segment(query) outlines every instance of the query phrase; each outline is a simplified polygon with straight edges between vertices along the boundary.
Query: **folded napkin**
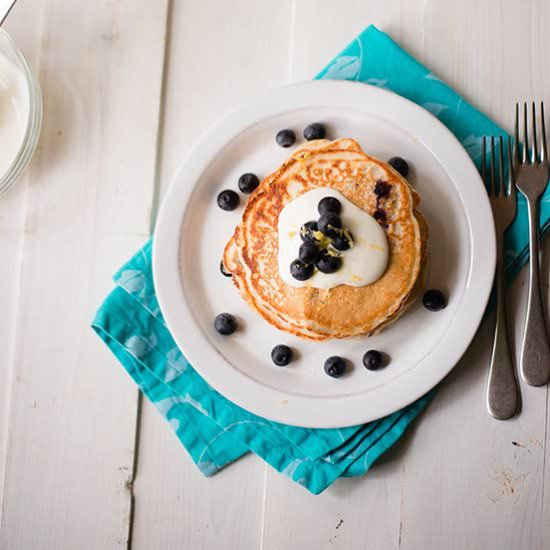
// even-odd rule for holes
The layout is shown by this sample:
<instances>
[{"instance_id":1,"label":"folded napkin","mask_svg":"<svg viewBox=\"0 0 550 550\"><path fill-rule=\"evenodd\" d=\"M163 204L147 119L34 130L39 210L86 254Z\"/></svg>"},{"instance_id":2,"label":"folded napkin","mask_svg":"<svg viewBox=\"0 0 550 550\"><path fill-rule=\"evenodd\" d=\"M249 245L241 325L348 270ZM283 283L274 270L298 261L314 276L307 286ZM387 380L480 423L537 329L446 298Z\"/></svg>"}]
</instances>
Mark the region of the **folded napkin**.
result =
<instances>
[{"instance_id":1,"label":"folded napkin","mask_svg":"<svg viewBox=\"0 0 550 550\"><path fill-rule=\"evenodd\" d=\"M434 395L435 389L403 409L381 419L362 425L337 429L311 429L288 426L256 416L230 402L206 383L186 360L174 342L163 320L155 294L151 268L151 241L114 275L115 288L101 306L92 325L142 391L168 421L202 473L210 476L251 450L276 469L317 495L340 476L357 476L366 473L377 458L402 436L407 427L428 404ZM324 69L317 78L356 80L387 88L418 103L438 117L458 138L475 161L480 159L480 136L485 134L504 135L503 131L460 97L444 83L404 51L385 34L370 26ZM520 200L518 216L507 235L507 263L510 275L514 275L528 258L525 202ZM542 231L546 232L550 224L550 193L547 192L541 206Z\"/></svg>"}]
</instances>

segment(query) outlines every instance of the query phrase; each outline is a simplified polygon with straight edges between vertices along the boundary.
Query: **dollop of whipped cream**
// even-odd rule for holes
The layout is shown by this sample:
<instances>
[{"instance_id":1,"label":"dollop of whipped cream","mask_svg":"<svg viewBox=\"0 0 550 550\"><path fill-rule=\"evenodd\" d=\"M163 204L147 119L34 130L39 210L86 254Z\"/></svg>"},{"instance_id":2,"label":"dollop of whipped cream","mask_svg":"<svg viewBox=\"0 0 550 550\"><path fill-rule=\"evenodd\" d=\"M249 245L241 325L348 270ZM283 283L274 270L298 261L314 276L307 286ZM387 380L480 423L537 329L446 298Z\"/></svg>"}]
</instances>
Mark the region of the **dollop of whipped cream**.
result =
<instances>
[{"instance_id":1,"label":"dollop of whipped cream","mask_svg":"<svg viewBox=\"0 0 550 550\"><path fill-rule=\"evenodd\" d=\"M303 194L286 204L280 213L278 224L278 263L280 275L284 282L293 287L313 287L323 289L330 289L343 284L356 287L366 286L378 280L385 272L389 258L389 249L385 232L375 219L332 188L324 187L314 189ZM339 270L333 273L323 273L316 269L312 277L304 281L299 281L292 277L289 266L298 256L298 250L303 241L300 236L300 227L307 222L318 220L319 214L317 207L320 200L328 196L337 198L343 206L340 215L343 227L348 228L353 237L353 247L341 253L342 265Z\"/></svg>"}]
</instances>

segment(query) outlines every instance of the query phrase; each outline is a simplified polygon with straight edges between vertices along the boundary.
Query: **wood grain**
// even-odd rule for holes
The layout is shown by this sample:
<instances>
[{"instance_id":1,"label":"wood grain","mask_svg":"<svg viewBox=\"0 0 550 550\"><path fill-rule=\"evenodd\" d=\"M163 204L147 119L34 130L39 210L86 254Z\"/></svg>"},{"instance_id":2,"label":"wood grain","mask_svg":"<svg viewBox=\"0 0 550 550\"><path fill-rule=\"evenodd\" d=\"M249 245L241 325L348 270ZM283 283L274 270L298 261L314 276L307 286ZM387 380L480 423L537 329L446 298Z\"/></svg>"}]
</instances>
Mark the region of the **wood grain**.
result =
<instances>
[{"instance_id":1,"label":"wood grain","mask_svg":"<svg viewBox=\"0 0 550 550\"><path fill-rule=\"evenodd\" d=\"M147 238L154 182L161 79L163 67L166 2L123 0L80 3L78 14L73 3L26 4L23 11L13 11L12 29L23 45L40 52L36 61L44 97L44 123L39 149L28 172L23 204L22 260L16 264L19 272L12 284L15 299L14 336L8 366L12 369L0 548L110 548L126 546L130 498L127 482L132 464L136 389L88 326L96 309L111 286L110 276L121 261ZM29 33L28 20L40 25Z\"/></svg>"},{"instance_id":2,"label":"wood grain","mask_svg":"<svg viewBox=\"0 0 550 550\"><path fill-rule=\"evenodd\" d=\"M8 432L10 391L13 380L11 368L16 330L15 322L20 288L19 282L23 259L22 250L24 235L26 195L26 188L29 182L29 172L27 172L13 189L2 196L0 208L0 249L2 256L2 267L0 271L0 306L2 310L0 317L0 352L3 359L0 371L0 518L1 521L1 504L3 492L4 474ZM30 12L28 3L14 10L17 16L7 20L4 28L23 46L23 52L29 61L36 65L39 58L39 46L41 30L41 17L30 18L24 28L17 24L18 20L29 16Z\"/></svg>"}]
</instances>

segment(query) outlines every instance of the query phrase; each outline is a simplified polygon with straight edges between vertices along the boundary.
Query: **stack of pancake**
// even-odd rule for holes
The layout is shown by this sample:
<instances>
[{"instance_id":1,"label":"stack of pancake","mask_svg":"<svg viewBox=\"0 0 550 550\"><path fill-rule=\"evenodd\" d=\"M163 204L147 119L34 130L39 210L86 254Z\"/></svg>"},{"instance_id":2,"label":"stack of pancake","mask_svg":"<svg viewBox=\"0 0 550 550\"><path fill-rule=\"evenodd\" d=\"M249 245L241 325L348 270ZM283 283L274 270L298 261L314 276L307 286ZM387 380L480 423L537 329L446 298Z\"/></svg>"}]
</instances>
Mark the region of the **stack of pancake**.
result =
<instances>
[{"instance_id":1,"label":"stack of pancake","mask_svg":"<svg viewBox=\"0 0 550 550\"><path fill-rule=\"evenodd\" d=\"M400 174L388 164L365 154L358 143L351 139L340 139L335 141L321 140L312 141L296 150L280 168L263 180L248 200L242 219L225 249L223 262L242 296L253 309L274 326L308 340L321 340L373 334L397 319L416 298L422 289L426 262L427 224L417 209L420 199L417 193ZM300 195L318 187L330 187L340 192L350 201L378 220L385 230L390 251L388 267L381 277L369 285L358 287L341 285L328 289L290 286L281 279L278 264L278 217L285 205ZM389 192L382 200L375 192L377 181L389 184Z\"/></svg>"}]
</instances>

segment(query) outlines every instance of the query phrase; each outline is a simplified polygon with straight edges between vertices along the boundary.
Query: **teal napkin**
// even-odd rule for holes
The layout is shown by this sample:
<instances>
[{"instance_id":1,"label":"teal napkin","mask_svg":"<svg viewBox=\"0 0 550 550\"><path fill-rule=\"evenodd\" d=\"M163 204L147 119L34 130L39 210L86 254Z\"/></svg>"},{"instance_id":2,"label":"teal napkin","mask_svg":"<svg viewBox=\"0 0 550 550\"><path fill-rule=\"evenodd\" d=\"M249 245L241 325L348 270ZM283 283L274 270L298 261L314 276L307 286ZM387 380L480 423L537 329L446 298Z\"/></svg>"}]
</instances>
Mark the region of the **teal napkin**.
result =
<instances>
[{"instance_id":1,"label":"teal napkin","mask_svg":"<svg viewBox=\"0 0 550 550\"><path fill-rule=\"evenodd\" d=\"M180 352L163 320L155 294L151 268L151 241L114 275L115 287L98 311L92 327L108 346L141 390L167 420L201 472L210 476L251 450L273 467L317 495L340 476L356 476L365 474L375 461L402 436L408 426L428 404L434 395L435 389L403 409L383 418L363 425L338 429L313 429L293 427L258 417L227 400L203 380ZM404 51L385 34L370 26L328 65L316 78L358 80L390 89L428 109L450 128L476 162L480 159L480 135L504 135L503 131L459 96L444 83ZM518 217L507 235L507 263L510 275L514 275L527 259L527 236L525 204L520 200ZM542 232L548 231L550 215L550 195L547 191L541 206Z\"/></svg>"}]
</instances>

